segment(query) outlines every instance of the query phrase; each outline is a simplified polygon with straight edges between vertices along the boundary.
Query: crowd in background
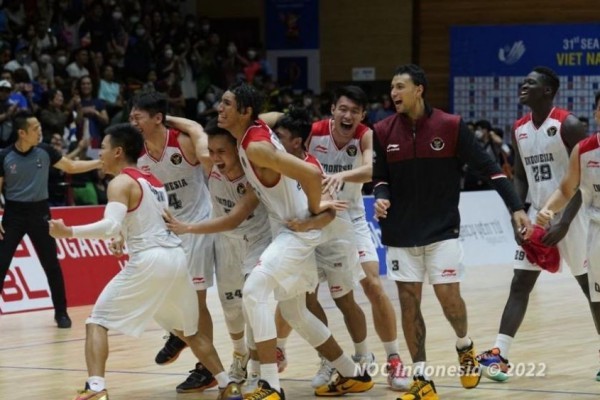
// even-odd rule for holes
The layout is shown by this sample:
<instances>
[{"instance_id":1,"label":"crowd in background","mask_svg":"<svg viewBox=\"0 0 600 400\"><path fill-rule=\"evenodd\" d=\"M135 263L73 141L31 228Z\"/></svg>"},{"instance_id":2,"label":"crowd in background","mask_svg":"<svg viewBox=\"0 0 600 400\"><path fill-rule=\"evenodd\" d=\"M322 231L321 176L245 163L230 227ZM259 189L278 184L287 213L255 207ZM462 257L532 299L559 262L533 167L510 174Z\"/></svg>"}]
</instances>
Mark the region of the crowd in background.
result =
<instances>
[{"instance_id":1,"label":"crowd in background","mask_svg":"<svg viewBox=\"0 0 600 400\"><path fill-rule=\"evenodd\" d=\"M154 90L167 94L171 114L186 117L204 123L217 114L216 108L221 95L227 87L239 80L250 82L262 91L267 100L264 111L286 111L292 104L308 109L314 121L330 116L332 96L328 91L318 94L308 89L299 92L273 79L272 69L264 56L264 50L259 43L241 48L233 41L221 42L222 33L215 31L208 17L182 14L178 0L140 1L136 0L5 0L0 7L0 147L4 147L14 140L11 118L19 109L27 109L34 113L42 123L43 139L71 158L94 157L101 142L104 130L110 124L128 121L128 100L139 90ZM58 171L51 171L50 198L52 205L101 204L105 199L105 177L96 171L82 176L65 176ZM502 140L503 132L486 121L480 121L471 125L485 147L508 172L512 157L510 149ZM388 94L384 93L372 98L365 121L372 124L394 113L394 107ZM488 189L487 185L465 167L465 190Z\"/></svg>"}]
</instances>

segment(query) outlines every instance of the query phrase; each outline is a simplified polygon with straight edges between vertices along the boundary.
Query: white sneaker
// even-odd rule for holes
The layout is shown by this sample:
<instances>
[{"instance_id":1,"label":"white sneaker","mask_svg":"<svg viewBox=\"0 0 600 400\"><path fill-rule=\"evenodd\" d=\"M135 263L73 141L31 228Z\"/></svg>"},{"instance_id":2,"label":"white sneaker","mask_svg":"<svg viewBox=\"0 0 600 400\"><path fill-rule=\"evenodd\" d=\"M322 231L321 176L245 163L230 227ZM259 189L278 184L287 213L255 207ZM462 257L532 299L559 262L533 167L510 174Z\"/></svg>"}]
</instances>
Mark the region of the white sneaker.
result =
<instances>
[{"instance_id":1,"label":"white sneaker","mask_svg":"<svg viewBox=\"0 0 600 400\"><path fill-rule=\"evenodd\" d=\"M285 370L288 364L285 349L280 347L276 347L276 354L277 360L278 372L281 373Z\"/></svg>"},{"instance_id":2,"label":"white sneaker","mask_svg":"<svg viewBox=\"0 0 600 400\"><path fill-rule=\"evenodd\" d=\"M370 374L372 365L375 364L375 357L373 353L370 353L366 355L352 355L352 359L354 362L360 366L362 372L365 372Z\"/></svg>"},{"instance_id":3,"label":"white sneaker","mask_svg":"<svg viewBox=\"0 0 600 400\"><path fill-rule=\"evenodd\" d=\"M398 354L392 354L388 357L387 372L387 380L388 384L392 390L399 391L409 390L411 385L411 381L407 375L402 361Z\"/></svg>"},{"instance_id":4,"label":"white sneaker","mask_svg":"<svg viewBox=\"0 0 600 400\"><path fill-rule=\"evenodd\" d=\"M246 369L249 358L249 352L244 355L240 354L241 353L233 352L233 359L228 373L230 380L237 383L241 383L246 379L247 373Z\"/></svg>"},{"instance_id":5,"label":"white sneaker","mask_svg":"<svg viewBox=\"0 0 600 400\"><path fill-rule=\"evenodd\" d=\"M321 358L320 368L317 373L313 378L311 384L312 388L317 388L324 385L327 385L331 379L333 374L335 373L335 368L331 365L329 361L322 357Z\"/></svg>"}]
</instances>

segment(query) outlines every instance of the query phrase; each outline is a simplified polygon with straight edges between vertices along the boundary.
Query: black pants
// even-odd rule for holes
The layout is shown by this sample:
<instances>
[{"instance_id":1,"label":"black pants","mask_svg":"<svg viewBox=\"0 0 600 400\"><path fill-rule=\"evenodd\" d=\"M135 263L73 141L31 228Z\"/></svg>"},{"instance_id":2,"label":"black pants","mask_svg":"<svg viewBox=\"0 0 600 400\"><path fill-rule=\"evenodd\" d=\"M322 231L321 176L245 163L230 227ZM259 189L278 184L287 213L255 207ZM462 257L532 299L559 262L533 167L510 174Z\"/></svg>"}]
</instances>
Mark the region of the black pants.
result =
<instances>
[{"instance_id":1,"label":"black pants","mask_svg":"<svg viewBox=\"0 0 600 400\"><path fill-rule=\"evenodd\" d=\"M7 201L2 219L2 225L4 229L4 239L0 241L0 294L2 291L5 278L16 250L24 235L28 235L40 260L48 281L56 314L66 312L67 305L66 300L65 286L61 268L58 260L56 242L49 234L49 227L50 211L47 201L26 203Z\"/></svg>"}]
</instances>

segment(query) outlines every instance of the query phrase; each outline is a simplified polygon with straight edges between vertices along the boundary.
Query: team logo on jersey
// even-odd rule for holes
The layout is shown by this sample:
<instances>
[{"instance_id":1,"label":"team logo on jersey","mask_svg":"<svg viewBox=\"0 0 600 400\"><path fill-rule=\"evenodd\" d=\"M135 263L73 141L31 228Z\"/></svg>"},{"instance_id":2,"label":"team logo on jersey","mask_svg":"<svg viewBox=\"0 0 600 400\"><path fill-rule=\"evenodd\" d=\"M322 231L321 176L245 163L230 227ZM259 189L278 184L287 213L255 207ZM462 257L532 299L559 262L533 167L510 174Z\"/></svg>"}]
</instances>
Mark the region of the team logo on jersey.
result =
<instances>
[{"instance_id":1,"label":"team logo on jersey","mask_svg":"<svg viewBox=\"0 0 600 400\"><path fill-rule=\"evenodd\" d=\"M600 168L600 162L592 160L589 160L586 165L587 168Z\"/></svg>"},{"instance_id":2,"label":"team logo on jersey","mask_svg":"<svg viewBox=\"0 0 600 400\"><path fill-rule=\"evenodd\" d=\"M355 145L351 145L346 149L346 153L351 157L355 157L357 154L358 150L356 146Z\"/></svg>"},{"instance_id":3,"label":"team logo on jersey","mask_svg":"<svg viewBox=\"0 0 600 400\"><path fill-rule=\"evenodd\" d=\"M445 146L445 142L439 137L435 137L430 144L431 148L436 151L441 151Z\"/></svg>"},{"instance_id":4,"label":"team logo on jersey","mask_svg":"<svg viewBox=\"0 0 600 400\"><path fill-rule=\"evenodd\" d=\"M243 183L239 183L237 186L236 190L239 195L244 195L246 192L246 187Z\"/></svg>"},{"instance_id":5,"label":"team logo on jersey","mask_svg":"<svg viewBox=\"0 0 600 400\"><path fill-rule=\"evenodd\" d=\"M554 126L552 126L548 128L546 132L549 137L551 137L555 136L557 132L557 128Z\"/></svg>"},{"instance_id":6,"label":"team logo on jersey","mask_svg":"<svg viewBox=\"0 0 600 400\"><path fill-rule=\"evenodd\" d=\"M322 145L316 145L313 151L322 153L327 154L327 147L326 147Z\"/></svg>"},{"instance_id":7,"label":"team logo on jersey","mask_svg":"<svg viewBox=\"0 0 600 400\"><path fill-rule=\"evenodd\" d=\"M182 155L178 153L173 153L175 154L171 155L170 160L173 165L178 165L182 163L183 159Z\"/></svg>"},{"instance_id":8,"label":"team logo on jersey","mask_svg":"<svg viewBox=\"0 0 600 400\"><path fill-rule=\"evenodd\" d=\"M16 174L17 172L17 165L18 164L14 163L10 165L9 168L11 174Z\"/></svg>"},{"instance_id":9,"label":"team logo on jersey","mask_svg":"<svg viewBox=\"0 0 600 400\"><path fill-rule=\"evenodd\" d=\"M527 139L528 136L527 133L520 133L517 138L517 140Z\"/></svg>"},{"instance_id":10,"label":"team logo on jersey","mask_svg":"<svg viewBox=\"0 0 600 400\"><path fill-rule=\"evenodd\" d=\"M143 165L139 168L143 171L148 173L151 172L150 168L151 167L147 165Z\"/></svg>"},{"instance_id":11,"label":"team logo on jersey","mask_svg":"<svg viewBox=\"0 0 600 400\"><path fill-rule=\"evenodd\" d=\"M400 147L399 144L388 144L386 150L388 153L391 152L395 152L400 151Z\"/></svg>"}]
</instances>

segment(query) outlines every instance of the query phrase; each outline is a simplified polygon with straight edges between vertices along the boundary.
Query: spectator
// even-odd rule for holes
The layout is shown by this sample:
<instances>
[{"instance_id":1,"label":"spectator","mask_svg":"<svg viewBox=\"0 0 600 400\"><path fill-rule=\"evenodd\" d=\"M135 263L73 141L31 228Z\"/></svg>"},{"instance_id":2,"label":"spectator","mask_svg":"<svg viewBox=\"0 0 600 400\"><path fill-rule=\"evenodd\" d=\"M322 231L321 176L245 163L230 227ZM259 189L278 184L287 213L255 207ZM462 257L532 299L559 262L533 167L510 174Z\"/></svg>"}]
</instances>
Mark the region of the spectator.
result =
<instances>
[{"instance_id":1,"label":"spectator","mask_svg":"<svg viewBox=\"0 0 600 400\"><path fill-rule=\"evenodd\" d=\"M80 48L74 52L74 61L69 64L66 68L67 73L71 78L78 79L84 76L90 75L90 72L86 66L89 61L89 54L87 49L83 48Z\"/></svg>"},{"instance_id":2,"label":"spectator","mask_svg":"<svg viewBox=\"0 0 600 400\"><path fill-rule=\"evenodd\" d=\"M102 76L100 83L98 97L99 99L104 101L106 105L108 115L111 117L115 115L122 107L123 103L122 95L122 85L114 81L114 71L112 65L105 65L102 69Z\"/></svg>"},{"instance_id":3,"label":"spectator","mask_svg":"<svg viewBox=\"0 0 600 400\"><path fill-rule=\"evenodd\" d=\"M11 144L13 137L13 129L12 118L18 109L17 105L10 102L9 97L12 90L12 84L7 80L0 80L0 148L4 148Z\"/></svg>"},{"instance_id":4,"label":"spectator","mask_svg":"<svg viewBox=\"0 0 600 400\"><path fill-rule=\"evenodd\" d=\"M83 138L89 134L90 142L91 147L95 149L100 147L103 136L104 127L108 124L109 120L104 101L100 100L96 95L96 90L90 76L82 76L77 82L77 92L81 98L81 112L84 118L84 127Z\"/></svg>"},{"instance_id":5,"label":"spectator","mask_svg":"<svg viewBox=\"0 0 600 400\"><path fill-rule=\"evenodd\" d=\"M68 125L74 120L73 115L74 110L78 114L82 115L81 106L81 101L79 96L73 96L71 100L65 108L64 103L64 97L62 92L57 89L50 89L44 96L42 103L42 109L40 110L39 119L42 126L43 137L45 142L50 142L52 137L57 133L63 139L68 133Z\"/></svg>"},{"instance_id":6,"label":"spectator","mask_svg":"<svg viewBox=\"0 0 600 400\"><path fill-rule=\"evenodd\" d=\"M33 78L33 72L29 55L29 50L27 44L21 41L15 48L15 58L4 65L4 69L14 72L16 69L22 68L26 70L29 77L31 81Z\"/></svg>"}]
</instances>

